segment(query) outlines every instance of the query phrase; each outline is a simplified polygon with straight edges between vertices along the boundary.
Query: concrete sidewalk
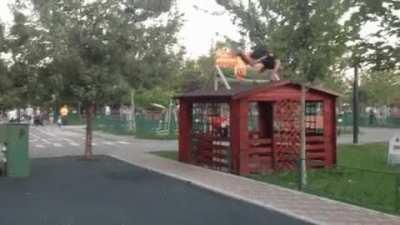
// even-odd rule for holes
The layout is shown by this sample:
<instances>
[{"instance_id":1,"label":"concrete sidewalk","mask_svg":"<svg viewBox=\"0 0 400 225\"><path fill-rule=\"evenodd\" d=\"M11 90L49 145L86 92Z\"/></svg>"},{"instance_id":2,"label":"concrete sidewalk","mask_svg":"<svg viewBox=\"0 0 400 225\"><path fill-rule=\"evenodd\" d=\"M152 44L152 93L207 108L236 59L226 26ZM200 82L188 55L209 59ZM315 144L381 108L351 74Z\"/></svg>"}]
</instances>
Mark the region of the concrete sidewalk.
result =
<instances>
[{"instance_id":1,"label":"concrete sidewalk","mask_svg":"<svg viewBox=\"0 0 400 225\"><path fill-rule=\"evenodd\" d=\"M178 140L166 140L146 139L142 139L129 135L118 135L107 133L100 131L94 131L93 134L94 137L97 138L116 141L125 141L137 145L136 149L147 152L158 151L173 151L178 149ZM85 135L85 131L84 126L64 126L63 130L81 134L81 135Z\"/></svg>"},{"instance_id":2,"label":"concrete sidewalk","mask_svg":"<svg viewBox=\"0 0 400 225\"><path fill-rule=\"evenodd\" d=\"M234 175L211 170L157 157L143 152L125 151L116 151L109 155L126 162L144 168L172 177L185 181L190 182L198 186L238 199L280 212L299 219L316 224L382 224L389 225L400 224L400 217L394 216L371 210L303 193L260 182Z\"/></svg>"},{"instance_id":3,"label":"concrete sidewalk","mask_svg":"<svg viewBox=\"0 0 400 225\"><path fill-rule=\"evenodd\" d=\"M400 134L400 128L375 128L362 127L360 128L359 143L362 144L381 142L387 142L395 135ZM351 144L353 139L353 134L343 134L338 136L338 143L341 144Z\"/></svg>"}]
</instances>

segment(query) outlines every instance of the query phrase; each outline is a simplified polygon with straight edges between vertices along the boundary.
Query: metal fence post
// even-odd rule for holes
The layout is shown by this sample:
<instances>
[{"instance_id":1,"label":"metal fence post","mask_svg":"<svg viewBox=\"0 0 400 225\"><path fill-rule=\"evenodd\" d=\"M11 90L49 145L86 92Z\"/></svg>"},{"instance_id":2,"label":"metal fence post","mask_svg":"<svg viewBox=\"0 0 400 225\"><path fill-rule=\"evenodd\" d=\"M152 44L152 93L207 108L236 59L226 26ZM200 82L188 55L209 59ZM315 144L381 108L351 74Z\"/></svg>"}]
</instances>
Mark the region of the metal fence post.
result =
<instances>
[{"instance_id":1,"label":"metal fence post","mask_svg":"<svg viewBox=\"0 0 400 225\"><path fill-rule=\"evenodd\" d=\"M396 176L396 183L395 196L396 194L395 199L395 210L396 212L400 212L400 174L399 172Z\"/></svg>"}]
</instances>

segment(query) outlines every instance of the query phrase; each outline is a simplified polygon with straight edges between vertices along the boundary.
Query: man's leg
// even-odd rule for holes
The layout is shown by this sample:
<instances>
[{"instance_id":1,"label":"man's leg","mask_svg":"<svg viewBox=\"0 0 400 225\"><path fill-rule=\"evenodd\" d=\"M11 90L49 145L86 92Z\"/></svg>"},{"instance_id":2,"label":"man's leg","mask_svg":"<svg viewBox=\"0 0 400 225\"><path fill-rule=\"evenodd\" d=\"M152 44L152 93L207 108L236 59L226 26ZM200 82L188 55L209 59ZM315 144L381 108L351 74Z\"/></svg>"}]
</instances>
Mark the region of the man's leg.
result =
<instances>
[{"instance_id":1,"label":"man's leg","mask_svg":"<svg viewBox=\"0 0 400 225\"><path fill-rule=\"evenodd\" d=\"M274 71L273 71L271 75L271 80L274 81L279 81L280 79L279 75Z\"/></svg>"},{"instance_id":2,"label":"man's leg","mask_svg":"<svg viewBox=\"0 0 400 225\"><path fill-rule=\"evenodd\" d=\"M272 71L272 80L277 81L279 81L280 80L279 73L278 73L281 68L281 64L280 60L276 60L275 66L273 70Z\"/></svg>"},{"instance_id":3,"label":"man's leg","mask_svg":"<svg viewBox=\"0 0 400 225\"><path fill-rule=\"evenodd\" d=\"M256 64L256 61L251 58L251 57L244 53L240 52L236 54L238 55L236 56L239 56L243 61L244 62L248 65L252 66L253 68Z\"/></svg>"}]
</instances>

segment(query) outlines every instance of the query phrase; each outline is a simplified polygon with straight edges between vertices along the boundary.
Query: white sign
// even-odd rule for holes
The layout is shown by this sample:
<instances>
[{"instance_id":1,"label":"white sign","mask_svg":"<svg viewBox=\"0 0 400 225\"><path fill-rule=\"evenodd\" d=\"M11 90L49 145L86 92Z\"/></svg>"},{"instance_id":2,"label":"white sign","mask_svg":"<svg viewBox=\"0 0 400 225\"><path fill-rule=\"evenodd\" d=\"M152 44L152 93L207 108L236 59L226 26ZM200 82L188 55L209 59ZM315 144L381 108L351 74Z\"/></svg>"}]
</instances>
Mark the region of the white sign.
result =
<instances>
[{"instance_id":1,"label":"white sign","mask_svg":"<svg viewBox=\"0 0 400 225\"><path fill-rule=\"evenodd\" d=\"M388 160L388 164L391 165L400 165L400 135L395 135L394 137L390 139L389 144Z\"/></svg>"}]
</instances>

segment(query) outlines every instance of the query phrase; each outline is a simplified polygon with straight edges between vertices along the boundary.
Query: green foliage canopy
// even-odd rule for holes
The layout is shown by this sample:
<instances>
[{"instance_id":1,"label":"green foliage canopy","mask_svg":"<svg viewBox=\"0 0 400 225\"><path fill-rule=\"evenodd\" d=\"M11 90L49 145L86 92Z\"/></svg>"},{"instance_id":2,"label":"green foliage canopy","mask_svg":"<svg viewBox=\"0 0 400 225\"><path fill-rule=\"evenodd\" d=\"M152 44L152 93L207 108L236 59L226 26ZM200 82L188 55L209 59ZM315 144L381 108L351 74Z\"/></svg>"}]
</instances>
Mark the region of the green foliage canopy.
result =
<instances>
[{"instance_id":1,"label":"green foliage canopy","mask_svg":"<svg viewBox=\"0 0 400 225\"><path fill-rule=\"evenodd\" d=\"M260 0L248 1L246 6L241 0L238 4L234 1L222 0L217 0L218 3L223 6L233 14L235 18L235 23L239 25L242 30L242 34L247 35L254 44L266 46L280 58L284 65L284 76L295 80L312 81L319 79L323 79L333 73L332 67L345 50L346 35L345 31L339 21L346 11L348 7L348 1L344 0L330 1L332 0L306 0L302 1L294 0L281 1L277 0Z\"/></svg>"},{"instance_id":2,"label":"green foliage canopy","mask_svg":"<svg viewBox=\"0 0 400 225\"><path fill-rule=\"evenodd\" d=\"M79 101L85 104L102 103L117 101L131 88L151 88L165 79L165 75L171 74L176 68L172 62L177 57L172 47L177 43L176 34L180 27L180 15L171 9L173 1L137 0L133 1L129 0L118 1L106 0L99 1L61 0L22 0L14 7L20 12L32 7L34 13L26 18L35 31L25 35L17 24L12 27L19 32L16 45L29 49L27 52L34 52L34 46L27 46L25 39L39 40L42 51L38 51L36 59L41 59L41 62L27 62L28 65L34 66L42 82L48 90L47 96L54 95L61 99L69 99Z\"/></svg>"}]
</instances>

